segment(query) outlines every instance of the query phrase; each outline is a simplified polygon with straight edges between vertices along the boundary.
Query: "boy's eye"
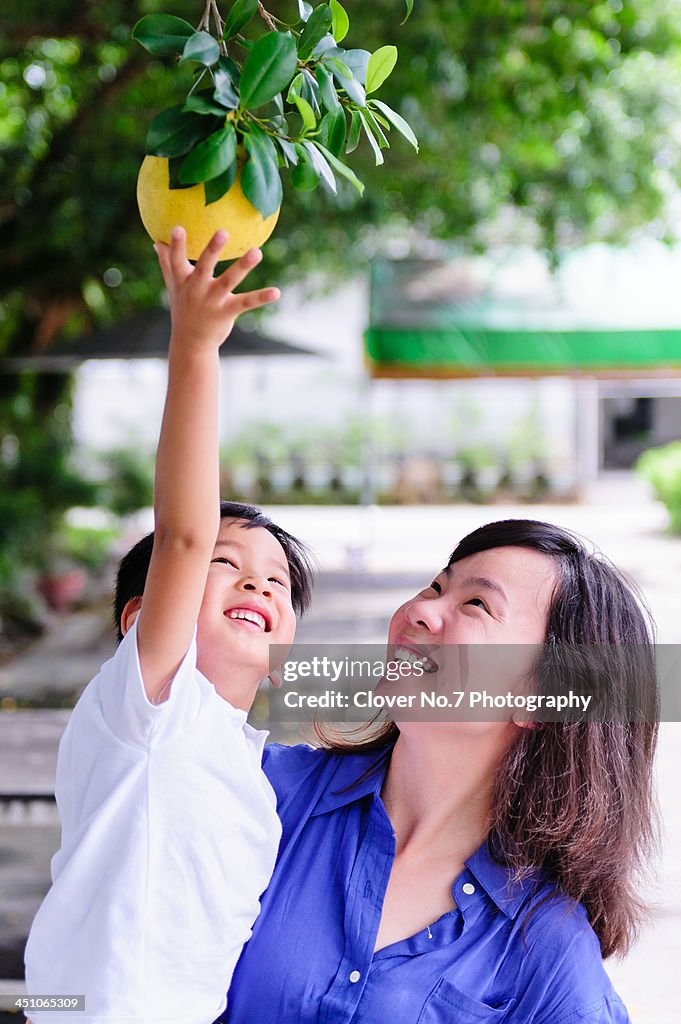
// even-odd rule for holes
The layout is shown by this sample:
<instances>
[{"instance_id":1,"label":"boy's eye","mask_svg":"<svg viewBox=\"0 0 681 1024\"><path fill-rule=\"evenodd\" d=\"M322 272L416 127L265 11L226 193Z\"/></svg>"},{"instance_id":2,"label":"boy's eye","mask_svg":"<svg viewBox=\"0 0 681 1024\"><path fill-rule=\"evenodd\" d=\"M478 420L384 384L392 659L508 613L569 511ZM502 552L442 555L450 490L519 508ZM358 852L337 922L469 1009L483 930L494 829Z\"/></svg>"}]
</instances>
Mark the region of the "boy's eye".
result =
<instances>
[{"instance_id":1,"label":"boy's eye","mask_svg":"<svg viewBox=\"0 0 681 1024\"><path fill-rule=\"evenodd\" d=\"M464 602L467 604L471 604L481 608L489 614L489 611L485 603L482 599L478 598L474 598Z\"/></svg>"},{"instance_id":2,"label":"boy's eye","mask_svg":"<svg viewBox=\"0 0 681 1024\"><path fill-rule=\"evenodd\" d=\"M442 594L442 587L436 578L430 585L429 589L433 589L437 594Z\"/></svg>"},{"instance_id":3,"label":"boy's eye","mask_svg":"<svg viewBox=\"0 0 681 1024\"><path fill-rule=\"evenodd\" d=\"M283 580L275 577L272 577L268 578L268 582L271 582L276 583L283 587L287 588L287 583Z\"/></svg>"},{"instance_id":4,"label":"boy's eye","mask_svg":"<svg viewBox=\"0 0 681 1024\"><path fill-rule=\"evenodd\" d=\"M232 568L237 568L236 564L232 561L224 557L219 557L211 560L211 564L224 564L234 567Z\"/></svg>"}]
</instances>

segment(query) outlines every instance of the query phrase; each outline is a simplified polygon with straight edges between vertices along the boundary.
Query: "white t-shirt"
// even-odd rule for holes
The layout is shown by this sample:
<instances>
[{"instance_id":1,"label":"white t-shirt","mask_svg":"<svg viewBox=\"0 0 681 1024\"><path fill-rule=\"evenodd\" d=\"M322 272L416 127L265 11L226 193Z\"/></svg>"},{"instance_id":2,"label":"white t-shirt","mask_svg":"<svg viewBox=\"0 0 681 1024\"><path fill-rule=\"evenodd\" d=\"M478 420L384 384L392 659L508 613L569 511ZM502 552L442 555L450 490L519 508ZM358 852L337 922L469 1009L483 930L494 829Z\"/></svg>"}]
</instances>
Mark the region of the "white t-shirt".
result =
<instances>
[{"instance_id":1,"label":"white t-shirt","mask_svg":"<svg viewBox=\"0 0 681 1024\"><path fill-rule=\"evenodd\" d=\"M247 725L245 712L230 705L197 669L195 639L174 678L168 700L157 706L148 701L143 687L134 625L115 653L84 691L69 721L59 748L56 791L62 826L62 844L52 862L53 884L33 923L26 950L27 989L30 995L85 995L85 1012L30 1012L33 1021L123 1024L210 1024L225 1008L227 991L236 962L250 934L273 869L281 833L274 793L260 766L266 734Z\"/></svg>"}]
</instances>

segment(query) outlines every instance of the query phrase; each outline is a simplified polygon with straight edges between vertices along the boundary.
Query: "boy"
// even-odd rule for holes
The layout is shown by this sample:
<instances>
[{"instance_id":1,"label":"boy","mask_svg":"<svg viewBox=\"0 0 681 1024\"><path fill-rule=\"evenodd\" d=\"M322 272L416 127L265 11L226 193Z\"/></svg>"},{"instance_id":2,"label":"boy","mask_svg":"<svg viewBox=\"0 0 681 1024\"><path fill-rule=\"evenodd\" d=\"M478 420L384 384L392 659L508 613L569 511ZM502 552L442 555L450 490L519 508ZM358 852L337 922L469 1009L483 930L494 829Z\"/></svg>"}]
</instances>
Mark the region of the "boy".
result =
<instances>
[{"instance_id":1,"label":"boy","mask_svg":"<svg viewBox=\"0 0 681 1024\"><path fill-rule=\"evenodd\" d=\"M50 1013L31 1008L31 1019L136 1024L209 1024L223 1011L231 975L257 913L275 861L281 831L272 790L260 767L264 737L245 723L260 680L269 675L269 643L291 645L297 612L309 602L310 570L304 547L254 508L218 502L218 351L239 313L278 299L278 289L233 295L261 255L253 250L217 278L213 274L226 234L218 231L194 267L187 261L184 230L174 228L170 246L156 246L171 305L172 330L168 359L168 387L156 461L154 533L137 544L120 563L115 604L121 646L81 696L60 746L56 793L62 821L62 846L53 861L53 885L36 917L25 953L28 995L85 995L85 1011Z\"/></svg>"}]
</instances>

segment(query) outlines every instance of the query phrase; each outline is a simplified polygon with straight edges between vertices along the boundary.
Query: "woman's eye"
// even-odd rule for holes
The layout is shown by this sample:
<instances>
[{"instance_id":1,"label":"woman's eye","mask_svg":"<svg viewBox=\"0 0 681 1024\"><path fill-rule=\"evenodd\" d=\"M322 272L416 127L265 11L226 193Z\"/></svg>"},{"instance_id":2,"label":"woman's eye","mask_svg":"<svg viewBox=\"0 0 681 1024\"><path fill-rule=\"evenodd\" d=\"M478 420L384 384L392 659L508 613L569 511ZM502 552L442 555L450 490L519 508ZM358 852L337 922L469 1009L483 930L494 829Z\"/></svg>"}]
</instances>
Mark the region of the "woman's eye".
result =
<instances>
[{"instance_id":1,"label":"woman's eye","mask_svg":"<svg viewBox=\"0 0 681 1024\"><path fill-rule=\"evenodd\" d=\"M429 589L433 589L437 594L442 594L442 589L441 584L435 579L430 585Z\"/></svg>"},{"instance_id":2,"label":"woman's eye","mask_svg":"<svg viewBox=\"0 0 681 1024\"><path fill-rule=\"evenodd\" d=\"M489 614L489 611L485 603L482 599L478 598L474 598L464 602L467 604L471 604L481 608Z\"/></svg>"}]
</instances>

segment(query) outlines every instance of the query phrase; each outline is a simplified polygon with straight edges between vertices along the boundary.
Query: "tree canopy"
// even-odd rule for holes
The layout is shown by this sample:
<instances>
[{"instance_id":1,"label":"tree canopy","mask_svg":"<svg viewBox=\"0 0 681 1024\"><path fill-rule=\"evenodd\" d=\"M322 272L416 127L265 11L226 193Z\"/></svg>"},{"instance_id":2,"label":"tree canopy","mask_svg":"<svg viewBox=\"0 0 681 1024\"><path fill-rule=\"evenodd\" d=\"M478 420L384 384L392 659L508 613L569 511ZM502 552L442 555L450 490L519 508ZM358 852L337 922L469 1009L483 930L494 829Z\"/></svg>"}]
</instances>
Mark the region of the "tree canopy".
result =
<instances>
[{"instance_id":1,"label":"tree canopy","mask_svg":"<svg viewBox=\"0 0 681 1024\"><path fill-rule=\"evenodd\" d=\"M665 204L679 181L681 24L675 0L449 0L417 0L406 24L401 0L346 1L353 35L343 44L373 49L388 42L399 46L399 64L380 94L413 125L421 143L419 156L397 135L382 167L375 167L372 150L362 141L355 165L367 186L362 198L349 184L341 186L339 197L286 190L280 223L267 249L262 275L278 280L319 269L339 273L360 269L387 238L435 239L482 247L492 234L522 223L549 252L588 240L621 241L639 226L655 221L658 235L666 237ZM202 0L51 0L4 0L0 41L0 227L3 273L0 282L0 352L43 350L59 335L77 333L92 323L106 323L159 300L162 282L136 209L135 184L149 122L158 111L183 99L192 70L146 52L130 37L133 24L144 14L163 10L199 24ZM276 16L292 22L298 13L296 0L272 0L264 5Z\"/></svg>"}]
</instances>

